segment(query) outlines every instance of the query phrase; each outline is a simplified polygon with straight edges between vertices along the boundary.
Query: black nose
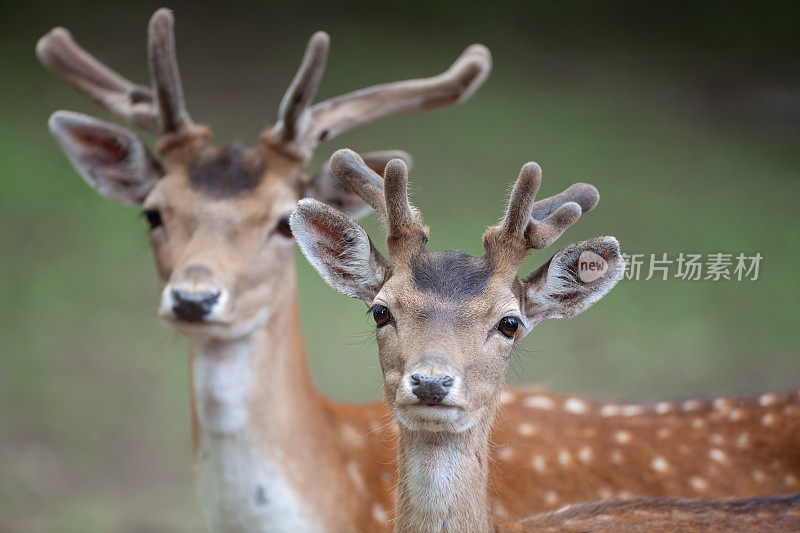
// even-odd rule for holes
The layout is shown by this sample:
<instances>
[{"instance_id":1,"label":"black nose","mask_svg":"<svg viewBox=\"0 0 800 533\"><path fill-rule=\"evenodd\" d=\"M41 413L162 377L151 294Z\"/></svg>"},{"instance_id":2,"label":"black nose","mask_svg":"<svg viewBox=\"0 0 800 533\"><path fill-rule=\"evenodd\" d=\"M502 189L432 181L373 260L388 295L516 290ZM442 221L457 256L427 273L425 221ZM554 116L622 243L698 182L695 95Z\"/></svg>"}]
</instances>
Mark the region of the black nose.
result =
<instances>
[{"instance_id":1,"label":"black nose","mask_svg":"<svg viewBox=\"0 0 800 533\"><path fill-rule=\"evenodd\" d=\"M177 318L191 322L195 322L202 321L210 312L214 305L218 300L220 295L219 291L196 293L187 292L177 289L173 289L171 293L173 300L173 304L172 309Z\"/></svg>"},{"instance_id":2,"label":"black nose","mask_svg":"<svg viewBox=\"0 0 800 533\"><path fill-rule=\"evenodd\" d=\"M429 404L439 404L447 396L454 383L454 379L448 375L441 377L433 377L425 376L415 373L410 376L410 381L414 395L418 397L420 401Z\"/></svg>"}]
</instances>

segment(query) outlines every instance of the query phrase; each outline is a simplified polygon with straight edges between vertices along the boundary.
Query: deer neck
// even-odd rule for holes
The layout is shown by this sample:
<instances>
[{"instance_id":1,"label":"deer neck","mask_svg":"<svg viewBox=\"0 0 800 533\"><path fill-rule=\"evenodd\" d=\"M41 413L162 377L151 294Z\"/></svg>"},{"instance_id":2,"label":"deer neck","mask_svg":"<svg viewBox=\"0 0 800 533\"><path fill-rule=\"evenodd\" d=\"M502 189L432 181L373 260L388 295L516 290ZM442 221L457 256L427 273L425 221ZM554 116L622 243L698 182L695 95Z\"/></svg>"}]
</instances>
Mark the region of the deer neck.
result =
<instances>
[{"instance_id":1,"label":"deer neck","mask_svg":"<svg viewBox=\"0 0 800 533\"><path fill-rule=\"evenodd\" d=\"M324 409L310 377L300 325L296 293L296 275L293 270L271 301L265 322L253 332L237 340L192 339L190 343L195 453L200 490L208 520L213 531L308 531L324 529L325 517L315 515L313 480L304 474L319 468L324 472L326 461L331 461L325 451L319 452L320 443L328 440Z\"/></svg>"},{"instance_id":2,"label":"deer neck","mask_svg":"<svg viewBox=\"0 0 800 533\"><path fill-rule=\"evenodd\" d=\"M456 434L450 433L414 432L401 426L399 436L398 478L396 531L486 532L492 530L487 491L488 473L489 431L492 420L485 420L465 432Z\"/></svg>"}]
</instances>

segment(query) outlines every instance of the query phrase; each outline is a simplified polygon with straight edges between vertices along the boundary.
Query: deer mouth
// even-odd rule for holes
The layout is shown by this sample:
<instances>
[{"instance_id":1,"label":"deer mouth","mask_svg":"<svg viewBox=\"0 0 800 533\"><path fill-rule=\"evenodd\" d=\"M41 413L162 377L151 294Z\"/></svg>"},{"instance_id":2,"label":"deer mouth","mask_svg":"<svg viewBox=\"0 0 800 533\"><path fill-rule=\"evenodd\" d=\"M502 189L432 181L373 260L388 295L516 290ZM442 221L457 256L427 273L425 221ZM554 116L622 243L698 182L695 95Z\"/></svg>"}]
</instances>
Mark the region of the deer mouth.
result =
<instances>
[{"instance_id":1,"label":"deer mouth","mask_svg":"<svg viewBox=\"0 0 800 533\"><path fill-rule=\"evenodd\" d=\"M210 338L216 338L226 340L234 340L248 335L267 321L268 313L266 309L262 308L253 316L240 321L232 321L216 319L188 320L180 318L171 313L160 313L161 318L169 322L176 331L189 337Z\"/></svg>"}]
</instances>

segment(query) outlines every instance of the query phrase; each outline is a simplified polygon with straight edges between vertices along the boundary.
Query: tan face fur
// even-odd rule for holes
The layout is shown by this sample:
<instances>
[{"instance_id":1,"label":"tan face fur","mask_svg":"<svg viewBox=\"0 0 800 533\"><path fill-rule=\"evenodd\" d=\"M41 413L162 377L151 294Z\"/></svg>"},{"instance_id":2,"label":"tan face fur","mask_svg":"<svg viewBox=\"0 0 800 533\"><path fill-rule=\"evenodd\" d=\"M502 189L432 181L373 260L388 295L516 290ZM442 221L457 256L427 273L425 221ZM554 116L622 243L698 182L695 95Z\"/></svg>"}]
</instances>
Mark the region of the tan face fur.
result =
<instances>
[{"instance_id":1,"label":"tan face fur","mask_svg":"<svg viewBox=\"0 0 800 533\"><path fill-rule=\"evenodd\" d=\"M180 331L190 334L209 334L218 338L242 336L267 319L265 302L291 271L294 258L293 238L282 229L282 221L288 217L299 199L298 190L282 176L266 172L257 187L243 196L217 198L191 186L186 171L165 174L143 203L144 212L158 212L162 223L151 230L150 236L162 290L158 315L168 320ZM175 291L185 294L219 293L219 297L203 320L187 320L175 314Z\"/></svg>"},{"instance_id":2,"label":"tan face fur","mask_svg":"<svg viewBox=\"0 0 800 533\"><path fill-rule=\"evenodd\" d=\"M523 321L518 280L500 276L491 276L484 289L477 294L469 294L471 287L467 287L467 295L458 287L449 287L449 293L422 289L415 281L411 270L404 269L393 274L376 296L373 305L385 306L391 314L391 320L376 331L384 382L384 396L395 415L408 429L419 430L460 432L468 429L488 411L494 412L515 338L523 336L522 327L514 338L509 338L496 328L502 318L511 316ZM450 376L454 381L440 405L428 405L414 394L412 377L415 373L420 376L439 378Z\"/></svg>"}]
</instances>

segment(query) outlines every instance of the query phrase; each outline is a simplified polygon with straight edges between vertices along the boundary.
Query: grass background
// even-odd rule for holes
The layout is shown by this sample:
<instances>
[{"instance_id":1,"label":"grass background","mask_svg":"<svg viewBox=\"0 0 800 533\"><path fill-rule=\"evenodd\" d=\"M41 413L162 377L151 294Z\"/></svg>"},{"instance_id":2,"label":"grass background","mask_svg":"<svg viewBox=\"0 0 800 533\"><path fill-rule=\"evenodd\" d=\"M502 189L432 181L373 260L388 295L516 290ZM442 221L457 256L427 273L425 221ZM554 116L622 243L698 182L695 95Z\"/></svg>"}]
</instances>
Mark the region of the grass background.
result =
<instances>
[{"instance_id":1,"label":"grass background","mask_svg":"<svg viewBox=\"0 0 800 533\"><path fill-rule=\"evenodd\" d=\"M674 3L670 6L543 2L489 6L459 2L389 2L368 9L356 2L247 4L175 1L178 47L189 109L197 120L213 125L218 140L253 143L260 128L272 119L311 32L324 28L332 34L331 55L319 99L383 81L439 73L469 42L485 42L494 52L494 71L485 86L464 105L419 116L393 117L320 146L312 168L340 146L366 151L399 147L414 154L413 199L432 228L431 250L458 249L480 254L481 231L502 214L509 185L524 162L536 159L544 169L543 193L553 194L576 180L590 181L600 188L603 201L558 244L602 234L617 235L627 253L760 252L764 258L758 282L625 281L588 313L572 320L542 324L523 343L508 378L511 383L543 382L556 389L595 396L635 400L749 392L797 386L800 381L798 298L800 163L800 66L795 29L800 21L797 4ZM48 115L59 108L102 114L42 69L32 53L36 39L56 24L66 26L86 48L134 80L146 81L144 38L147 19L159 3L0 3L0 303L0 531L99 531L198 530L203 526L191 479L185 341L156 318L157 288L143 220L138 213L103 200L80 180L45 129ZM315 379L325 393L347 402L377 399L381 379L363 307L329 290L298 253L303 320ZM530 270L550 255L537 252L525 266ZM380 236L373 216L366 224L374 236Z\"/></svg>"}]
</instances>

